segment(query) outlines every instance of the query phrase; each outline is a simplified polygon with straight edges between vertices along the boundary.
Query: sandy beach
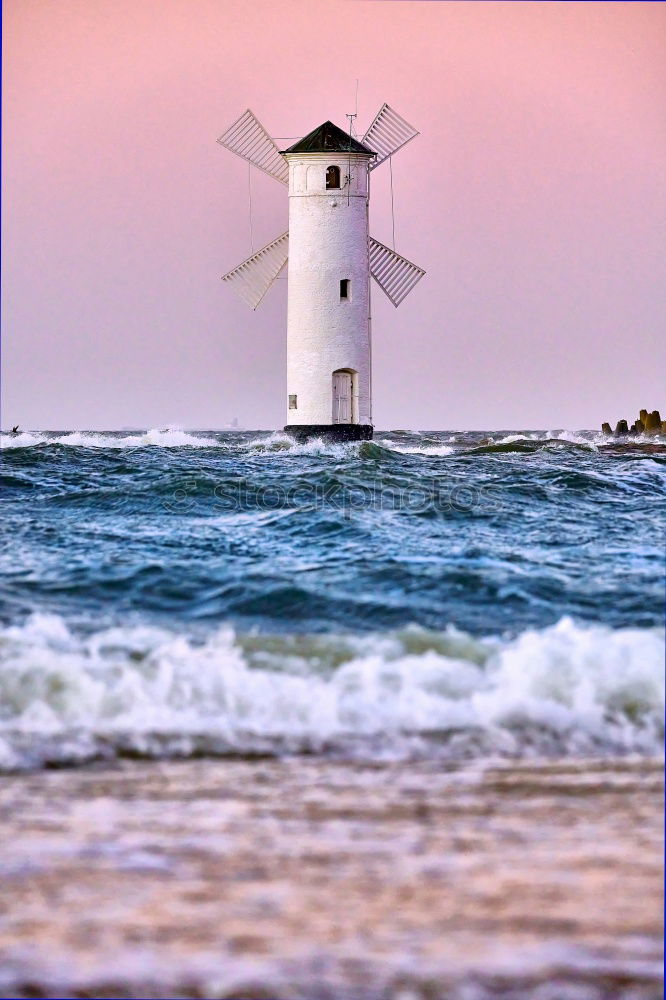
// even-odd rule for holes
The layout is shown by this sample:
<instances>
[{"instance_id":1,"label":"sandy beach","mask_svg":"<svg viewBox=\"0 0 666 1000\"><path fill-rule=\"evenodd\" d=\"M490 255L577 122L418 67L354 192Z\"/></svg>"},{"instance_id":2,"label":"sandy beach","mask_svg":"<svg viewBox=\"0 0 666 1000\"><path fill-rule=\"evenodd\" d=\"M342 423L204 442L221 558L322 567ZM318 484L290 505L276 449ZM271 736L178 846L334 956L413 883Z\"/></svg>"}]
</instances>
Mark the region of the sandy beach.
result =
<instances>
[{"instance_id":1,"label":"sandy beach","mask_svg":"<svg viewBox=\"0 0 666 1000\"><path fill-rule=\"evenodd\" d=\"M0 987L4 997L128 997L327 998L345 1000L479 1000L492 997L551 1000L656 1000L661 997L662 767L658 760L630 759L471 764L451 769L433 761L365 764L316 760L196 760L162 763L141 761L5 777L2 786L2 917L0 925Z\"/></svg>"}]
</instances>

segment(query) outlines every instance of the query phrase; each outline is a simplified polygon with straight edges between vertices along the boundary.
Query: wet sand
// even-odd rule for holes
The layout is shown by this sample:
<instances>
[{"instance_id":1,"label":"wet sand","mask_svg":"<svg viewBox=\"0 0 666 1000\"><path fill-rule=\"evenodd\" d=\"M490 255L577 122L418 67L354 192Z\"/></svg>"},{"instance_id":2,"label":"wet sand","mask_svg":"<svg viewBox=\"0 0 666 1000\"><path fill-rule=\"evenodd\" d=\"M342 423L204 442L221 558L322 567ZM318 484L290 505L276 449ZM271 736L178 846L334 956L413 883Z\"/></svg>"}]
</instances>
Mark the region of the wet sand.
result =
<instances>
[{"instance_id":1,"label":"wet sand","mask_svg":"<svg viewBox=\"0 0 666 1000\"><path fill-rule=\"evenodd\" d=\"M656 1000L661 997L662 831L662 765L658 761L614 760L468 765L454 770L433 762L369 764L299 760L140 762L5 777L0 785L1 836L0 993L3 997L239 997L321 1000L526 1000Z\"/></svg>"}]
</instances>

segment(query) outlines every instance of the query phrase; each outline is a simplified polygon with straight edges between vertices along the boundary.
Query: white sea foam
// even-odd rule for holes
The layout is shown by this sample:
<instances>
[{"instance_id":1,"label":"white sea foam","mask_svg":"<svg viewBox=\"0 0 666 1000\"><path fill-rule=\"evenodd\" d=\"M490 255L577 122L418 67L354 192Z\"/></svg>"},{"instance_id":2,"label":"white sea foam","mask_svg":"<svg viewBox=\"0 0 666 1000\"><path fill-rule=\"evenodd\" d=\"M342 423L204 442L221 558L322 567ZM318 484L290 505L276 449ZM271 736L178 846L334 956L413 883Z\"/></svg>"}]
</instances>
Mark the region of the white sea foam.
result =
<instances>
[{"instance_id":1,"label":"white sea foam","mask_svg":"<svg viewBox=\"0 0 666 1000\"><path fill-rule=\"evenodd\" d=\"M258 454L273 454L282 452L292 455L321 455L342 458L357 453L363 442L332 442L315 437L305 442L299 442L284 432L276 431L265 437L258 437L243 443L244 450Z\"/></svg>"},{"instance_id":2,"label":"white sea foam","mask_svg":"<svg viewBox=\"0 0 666 1000\"><path fill-rule=\"evenodd\" d=\"M215 446L227 451L232 444L197 432L188 432L178 428L168 428L133 432L121 435L90 431L70 431L60 434L51 432L29 431L13 434L5 433L0 436L0 449L26 448L47 444L58 444L70 447L132 449L150 446L171 448L180 447L207 448ZM275 432L248 440L240 438L232 446L249 452L274 454L280 452L286 452L292 455L329 455L342 458L357 453L362 442L334 443L315 438L300 444L282 431ZM524 442L558 442L583 446L595 451L599 446L620 443L629 444L664 443L665 435L649 437L624 436L620 438L610 438L600 433L563 430L513 433L498 437L490 435L483 442L496 445ZM444 443L427 441L404 445L400 439L378 437L373 443L395 452L428 456L446 456L464 447L477 447L478 443L459 444L453 435Z\"/></svg>"},{"instance_id":3,"label":"white sea foam","mask_svg":"<svg viewBox=\"0 0 666 1000\"><path fill-rule=\"evenodd\" d=\"M542 432L521 432L508 434L501 437L490 435L487 440L489 444L500 445L522 442L555 442L560 441L564 444L575 444L595 450L598 442L596 436L589 433L566 430L553 430ZM599 434L599 439L607 440Z\"/></svg>"},{"instance_id":4,"label":"white sea foam","mask_svg":"<svg viewBox=\"0 0 666 1000\"><path fill-rule=\"evenodd\" d=\"M3 434L0 438L0 447L8 449L26 448L47 444L56 444L80 448L134 449L152 446L170 448L184 447L203 448L217 447L223 450L238 448L247 452L275 454L281 452L293 454L329 455L343 457L358 450L360 442L337 444L316 438L300 444L283 432L276 432L248 440L241 438L231 443L227 440L223 441L200 433L189 432L176 428L161 429L153 429L120 435L89 431L71 431L61 434L50 432L20 432L16 434Z\"/></svg>"},{"instance_id":5,"label":"white sea foam","mask_svg":"<svg viewBox=\"0 0 666 1000\"><path fill-rule=\"evenodd\" d=\"M600 446L614 444L635 444L656 443L663 444L665 435L639 435L625 435L617 438L608 436L600 432L566 430L558 429L541 432L530 432L514 433L496 438L491 435L488 440L492 444L507 444L521 441L530 442L561 442L565 444L575 444L596 451Z\"/></svg>"},{"instance_id":6,"label":"white sea foam","mask_svg":"<svg viewBox=\"0 0 666 1000\"><path fill-rule=\"evenodd\" d=\"M436 445L423 443L418 445L406 446L391 440L385 440L380 443L394 451L403 454L415 454L427 456L443 457L452 454L456 449L450 445L444 444L438 444Z\"/></svg>"},{"instance_id":7,"label":"white sea foam","mask_svg":"<svg viewBox=\"0 0 666 1000\"><path fill-rule=\"evenodd\" d=\"M352 746L364 753L438 752L459 755L632 752L659 753L662 744L664 691L661 631L582 626L566 618L548 629L525 632L513 640L478 640L452 629L437 634L414 628L384 635L346 636L239 636L226 626L200 641L159 628L138 626L106 629L84 638L74 634L59 616L36 614L24 624L0 631L0 766L9 769L36 766L48 761L83 761L102 753L130 752L154 755L300 750L319 751Z\"/></svg>"},{"instance_id":8,"label":"white sea foam","mask_svg":"<svg viewBox=\"0 0 666 1000\"><path fill-rule=\"evenodd\" d=\"M243 445L247 450L259 453L270 453L283 452L293 455L326 455L342 458L357 454L365 442L358 441L352 442L336 443L317 437L301 443L283 432L273 432L270 436L252 439ZM414 445L407 445L398 440L380 437L373 439L372 444L391 451L406 454L433 455L445 456L456 450L448 444L439 444L421 443Z\"/></svg>"},{"instance_id":9,"label":"white sea foam","mask_svg":"<svg viewBox=\"0 0 666 1000\"><path fill-rule=\"evenodd\" d=\"M214 438L201 436L174 428L161 430L156 429L119 436L89 431L73 431L58 435L42 432L22 432L11 435L3 435L0 441L1 448L23 448L46 444L56 444L84 448L138 448L150 446L163 447L217 447L219 442Z\"/></svg>"}]
</instances>

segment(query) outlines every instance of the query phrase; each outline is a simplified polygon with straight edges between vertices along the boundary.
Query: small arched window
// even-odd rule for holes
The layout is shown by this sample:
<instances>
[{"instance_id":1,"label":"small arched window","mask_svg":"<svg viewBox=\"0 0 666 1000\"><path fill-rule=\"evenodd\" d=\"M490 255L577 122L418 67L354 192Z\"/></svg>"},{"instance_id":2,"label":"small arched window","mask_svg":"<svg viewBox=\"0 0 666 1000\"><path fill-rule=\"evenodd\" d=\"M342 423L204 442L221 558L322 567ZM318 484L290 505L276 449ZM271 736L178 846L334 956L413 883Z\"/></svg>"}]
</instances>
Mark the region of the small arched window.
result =
<instances>
[{"instance_id":1,"label":"small arched window","mask_svg":"<svg viewBox=\"0 0 666 1000\"><path fill-rule=\"evenodd\" d=\"M326 175L326 189L340 189L340 168L335 165L327 166Z\"/></svg>"}]
</instances>

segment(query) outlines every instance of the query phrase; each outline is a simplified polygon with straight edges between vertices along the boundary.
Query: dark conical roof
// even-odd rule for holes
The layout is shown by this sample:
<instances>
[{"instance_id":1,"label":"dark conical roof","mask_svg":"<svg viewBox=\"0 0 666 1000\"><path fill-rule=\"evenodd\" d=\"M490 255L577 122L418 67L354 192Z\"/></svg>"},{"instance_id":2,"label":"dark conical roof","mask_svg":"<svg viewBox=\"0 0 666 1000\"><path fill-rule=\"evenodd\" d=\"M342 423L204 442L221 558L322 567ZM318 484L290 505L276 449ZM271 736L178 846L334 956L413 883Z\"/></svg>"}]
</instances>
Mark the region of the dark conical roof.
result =
<instances>
[{"instance_id":1,"label":"dark conical roof","mask_svg":"<svg viewBox=\"0 0 666 1000\"><path fill-rule=\"evenodd\" d=\"M363 144L352 137L330 121L326 121L292 146L281 152L292 153L345 152L359 153L373 156L377 154Z\"/></svg>"}]
</instances>

